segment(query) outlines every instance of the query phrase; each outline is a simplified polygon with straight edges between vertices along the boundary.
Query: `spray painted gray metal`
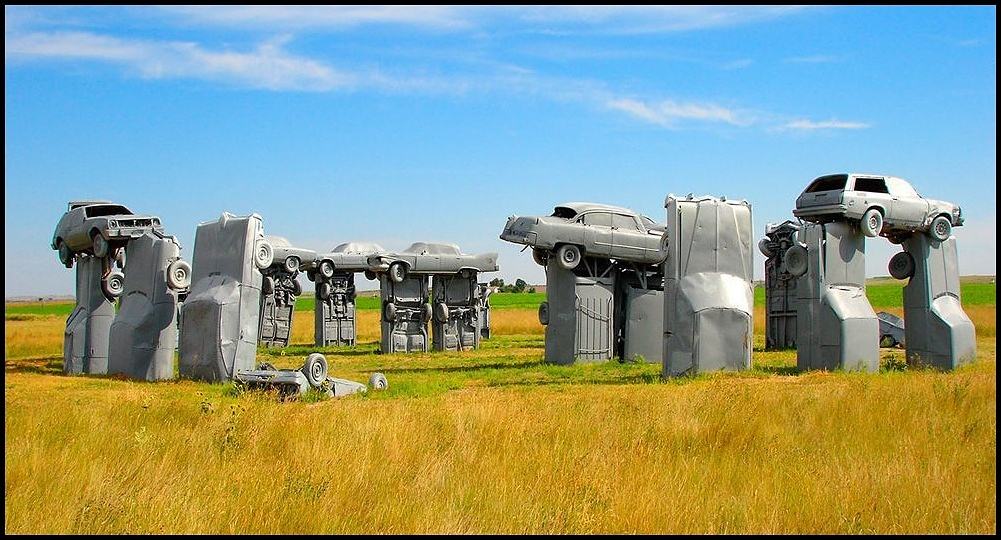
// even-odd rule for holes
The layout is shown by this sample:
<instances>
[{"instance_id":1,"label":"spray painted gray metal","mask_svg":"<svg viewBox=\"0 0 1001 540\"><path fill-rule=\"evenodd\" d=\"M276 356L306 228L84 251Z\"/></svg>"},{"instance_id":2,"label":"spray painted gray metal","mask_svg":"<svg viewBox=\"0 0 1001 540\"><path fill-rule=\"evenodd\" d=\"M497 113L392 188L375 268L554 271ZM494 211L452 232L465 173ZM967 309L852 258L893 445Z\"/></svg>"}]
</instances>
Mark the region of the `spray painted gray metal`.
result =
<instances>
[{"instance_id":1,"label":"spray painted gray metal","mask_svg":"<svg viewBox=\"0 0 1001 540\"><path fill-rule=\"evenodd\" d=\"M75 257L76 271L76 306L67 320L64 335L64 358L63 371L68 374L107 374L108 362L110 332L115 314L115 307L102 288L102 277L108 264L106 259L88 255L79 255Z\"/></svg>"},{"instance_id":2,"label":"spray painted gray metal","mask_svg":"<svg viewBox=\"0 0 1001 540\"><path fill-rule=\"evenodd\" d=\"M939 369L949 370L974 360L976 355L975 327L963 309L961 302L956 237L950 237L944 241L938 241L926 234L913 234L902 242L905 252L894 257L898 261L909 256L911 261L910 279L903 289L904 315L906 322L906 353L909 363L934 366ZM892 268L895 260L891 260L891 272L900 275L898 269Z\"/></svg>"},{"instance_id":3,"label":"spray painted gray metal","mask_svg":"<svg viewBox=\"0 0 1001 540\"><path fill-rule=\"evenodd\" d=\"M614 326L614 277L609 266L605 272L591 272L589 276L580 276L562 266L554 259L550 259L546 265L547 279L547 299L540 307L540 322L545 325L545 362L557 364L572 364L576 361L593 362L611 359L615 355ZM597 262L586 259L581 262L584 267Z\"/></svg>"},{"instance_id":4,"label":"spray painted gray metal","mask_svg":"<svg viewBox=\"0 0 1001 540\"><path fill-rule=\"evenodd\" d=\"M263 271L259 334L259 342L266 347L287 347L291 336L294 313L295 301L302 292L298 277L301 268L315 260L317 252L293 247L285 237L269 235L265 237L274 249L273 263Z\"/></svg>"},{"instance_id":5,"label":"spray painted gray metal","mask_svg":"<svg viewBox=\"0 0 1001 540\"><path fill-rule=\"evenodd\" d=\"M380 350L384 353L427 352L429 344L427 324L432 314L432 309L428 299L429 295L428 278L426 274L414 273L408 274L399 282L392 280L387 273L380 273L381 311L381 335Z\"/></svg>"},{"instance_id":6,"label":"spray painted gray metal","mask_svg":"<svg viewBox=\"0 0 1001 540\"><path fill-rule=\"evenodd\" d=\"M263 276L260 271L272 265L274 255L273 248L264 238L262 218L256 214L239 218L225 212L219 220L200 224L197 229L193 257L193 285L181 309L180 352L179 372L182 377L209 380L230 380L239 370L249 370L255 367L259 322L260 299Z\"/></svg>"},{"instance_id":7,"label":"spray painted gray metal","mask_svg":"<svg viewBox=\"0 0 1001 540\"><path fill-rule=\"evenodd\" d=\"M353 346L356 342L356 308L355 304L356 292L354 280L354 273L365 271L369 276L374 277L374 273L369 270L368 258L373 255L386 252L379 244L359 242L350 242L338 245L329 253L319 255L313 262L306 265L307 275L315 284L314 337L316 346Z\"/></svg>"},{"instance_id":8,"label":"spray painted gray metal","mask_svg":"<svg viewBox=\"0 0 1001 540\"><path fill-rule=\"evenodd\" d=\"M765 237L758 242L759 249L765 257L765 273L766 349L796 348L796 277L787 271L783 263L784 252L796 242L795 237L800 227L797 223L789 220L778 224L768 224L765 228Z\"/></svg>"},{"instance_id":9,"label":"spray painted gray metal","mask_svg":"<svg viewBox=\"0 0 1001 540\"><path fill-rule=\"evenodd\" d=\"M150 381L174 379L174 356L178 340L177 320L179 295L190 285L191 267L180 258L180 246L174 237L164 235L157 231L150 231L137 238L130 239L126 245L125 286L118 313L111 327L111 339L108 372L114 374L124 374L131 378Z\"/></svg>"},{"instance_id":10,"label":"spray painted gray metal","mask_svg":"<svg viewBox=\"0 0 1001 540\"><path fill-rule=\"evenodd\" d=\"M666 257L664 264L664 353L663 376L671 376L720 370L743 370L750 368L753 306L751 237L753 232L750 203L709 197L679 199L670 194L664 203L667 210Z\"/></svg>"},{"instance_id":11,"label":"spray painted gray metal","mask_svg":"<svg viewBox=\"0 0 1001 540\"><path fill-rule=\"evenodd\" d=\"M648 363L662 363L663 357L663 344L664 290L627 286L625 290L625 298L624 359L630 361L642 360Z\"/></svg>"},{"instance_id":12,"label":"spray painted gray metal","mask_svg":"<svg viewBox=\"0 0 1001 540\"><path fill-rule=\"evenodd\" d=\"M906 342L905 331L905 324L903 319L890 313L881 311L876 314L879 321L879 343L881 348L892 348L899 345L903 346Z\"/></svg>"},{"instance_id":13,"label":"spray painted gray metal","mask_svg":"<svg viewBox=\"0 0 1001 540\"><path fill-rule=\"evenodd\" d=\"M479 347L481 335L479 286L477 282L477 273L468 270L455 274L436 274L432 276L433 313L432 322L433 348L439 351L451 351L475 349Z\"/></svg>"},{"instance_id":14,"label":"spray painted gray metal","mask_svg":"<svg viewBox=\"0 0 1001 540\"><path fill-rule=\"evenodd\" d=\"M490 304L489 297L491 294L491 289L488 284L480 283L477 292L479 300L479 305L480 309L479 318L480 333L481 339L489 339L491 336L490 311Z\"/></svg>"},{"instance_id":15,"label":"spray painted gray metal","mask_svg":"<svg viewBox=\"0 0 1001 540\"><path fill-rule=\"evenodd\" d=\"M879 323L865 292L865 238L854 223L843 222L824 224L805 223L798 235L799 243L789 248L785 255L785 265L790 272L798 276L797 334L797 364L799 369L851 370L876 371L879 367Z\"/></svg>"}]
</instances>

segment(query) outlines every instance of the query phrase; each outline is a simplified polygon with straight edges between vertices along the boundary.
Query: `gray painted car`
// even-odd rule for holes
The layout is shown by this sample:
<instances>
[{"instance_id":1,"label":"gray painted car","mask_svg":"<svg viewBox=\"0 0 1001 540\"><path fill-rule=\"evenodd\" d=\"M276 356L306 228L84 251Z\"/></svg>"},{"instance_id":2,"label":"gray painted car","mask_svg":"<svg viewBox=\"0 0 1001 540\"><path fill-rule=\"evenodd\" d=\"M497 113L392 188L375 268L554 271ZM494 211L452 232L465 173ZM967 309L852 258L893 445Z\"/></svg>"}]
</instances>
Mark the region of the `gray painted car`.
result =
<instances>
[{"instance_id":1,"label":"gray painted car","mask_svg":"<svg viewBox=\"0 0 1001 540\"><path fill-rule=\"evenodd\" d=\"M392 281L400 284L408 273L439 274L469 272L489 272L498 270L497 253L487 253L475 255L463 254L456 244L416 242L402 252L376 254L368 257L369 271L380 273L387 273Z\"/></svg>"},{"instance_id":2,"label":"gray painted car","mask_svg":"<svg viewBox=\"0 0 1001 540\"><path fill-rule=\"evenodd\" d=\"M51 248L58 251L60 261L68 268L72 266L73 256L79 253L89 253L99 257L104 257L111 254L113 250L123 246L128 239L140 236L151 229L166 234L158 217L135 214L125 206L106 201L75 201L69 203L67 211L60 220L54 232Z\"/></svg>"},{"instance_id":3,"label":"gray painted car","mask_svg":"<svg viewBox=\"0 0 1001 540\"><path fill-rule=\"evenodd\" d=\"M908 181L898 177L870 174L832 174L816 178L797 199L793 215L807 221L822 223L847 219L859 222L862 233L869 237L881 235L898 244L911 233L918 231L927 233L936 240L943 241L949 238L953 226L963 225L963 219L960 207L953 203L925 198L918 194Z\"/></svg>"},{"instance_id":4,"label":"gray painted car","mask_svg":"<svg viewBox=\"0 0 1001 540\"><path fill-rule=\"evenodd\" d=\"M304 264L310 281L315 281L315 274L319 273L323 278L328 279L333 276L335 272L352 272L365 271L367 279L375 279L375 276L370 269L368 261L370 256L388 252L379 244L368 242L348 242L337 245L331 252L320 254L312 261Z\"/></svg>"},{"instance_id":5,"label":"gray painted car","mask_svg":"<svg viewBox=\"0 0 1001 540\"><path fill-rule=\"evenodd\" d=\"M583 256L593 256L645 264L660 264L667 255L660 246L665 226L626 208L595 203L571 202L556 206L551 216L513 216L508 219L500 238L506 241L525 245L533 248L533 257L538 264L545 265L550 255L555 254L558 262L564 269L571 270L577 267Z\"/></svg>"}]
</instances>

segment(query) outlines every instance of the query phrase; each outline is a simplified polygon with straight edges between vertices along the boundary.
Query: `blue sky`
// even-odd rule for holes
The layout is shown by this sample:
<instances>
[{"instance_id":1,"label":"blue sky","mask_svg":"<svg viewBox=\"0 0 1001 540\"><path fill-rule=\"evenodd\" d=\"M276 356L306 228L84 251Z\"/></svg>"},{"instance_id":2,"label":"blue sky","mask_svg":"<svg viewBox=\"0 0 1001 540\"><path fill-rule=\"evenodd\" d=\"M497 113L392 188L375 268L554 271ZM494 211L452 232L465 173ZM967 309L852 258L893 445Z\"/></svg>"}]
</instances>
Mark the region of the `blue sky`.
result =
<instances>
[{"instance_id":1,"label":"blue sky","mask_svg":"<svg viewBox=\"0 0 1001 540\"><path fill-rule=\"evenodd\" d=\"M497 239L507 215L547 214L558 201L588 200L628 206L662 221L667 193L723 195L752 202L755 228L789 217L795 198L812 177L838 171L878 172L907 177L924 195L961 203L968 224L956 230L962 273L996 273L996 8L748 8L714 7L696 8L384 8L367 6L322 8L5 8L5 296L71 294L74 280L49 247L54 226L71 198L108 198L161 217L190 260L195 225L225 212L262 214L267 233L285 236L298 245L323 250L345 241L370 240L396 250L420 240L457 242L466 252L499 251L502 278L544 282L544 274L527 253ZM893 246L871 240L867 264L870 275L884 275Z\"/></svg>"}]
</instances>

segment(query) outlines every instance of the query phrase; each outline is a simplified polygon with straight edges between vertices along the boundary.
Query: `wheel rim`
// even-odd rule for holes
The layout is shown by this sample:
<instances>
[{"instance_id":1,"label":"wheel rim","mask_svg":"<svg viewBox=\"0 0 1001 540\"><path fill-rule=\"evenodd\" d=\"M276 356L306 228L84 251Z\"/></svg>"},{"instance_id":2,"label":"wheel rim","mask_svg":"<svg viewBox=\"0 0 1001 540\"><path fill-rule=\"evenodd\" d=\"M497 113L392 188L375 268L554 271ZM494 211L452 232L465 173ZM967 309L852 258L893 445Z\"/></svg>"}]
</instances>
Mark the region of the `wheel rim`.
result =
<instances>
[{"instance_id":1,"label":"wheel rim","mask_svg":"<svg viewBox=\"0 0 1001 540\"><path fill-rule=\"evenodd\" d=\"M879 225L880 220L878 216L874 214L870 216L869 221L869 228L872 230L876 230Z\"/></svg>"},{"instance_id":2,"label":"wheel rim","mask_svg":"<svg viewBox=\"0 0 1001 540\"><path fill-rule=\"evenodd\" d=\"M949 232L949 228L948 223L944 220L939 220L936 225L935 229L937 234L941 239L947 236Z\"/></svg>"},{"instance_id":3,"label":"wheel rim","mask_svg":"<svg viewBox=\"0 0 1001 540\"><path fill-rule=\"evenodd\" d=\"M576 250L571 248L563 249L563 260L567 263L572 263L576 262L577 258L576 254Z\"/></svg>"},{"instance_id":4,"label":"wheel rim","mask_svg":"<svg viewBox=\"0 0 1001 540\"><path fill-rule=\"evenodd\" d=\"M324 371L322 364L318 361L314 361L310 366L310 376L314 382L321 382L325 375Z\"/></svg>"},{"instance_id":5,"label":"wheel rim","mask_svg":"<svg viewBox=\"0 0 1001 540\"><path fill-rule=\"evenodd\" d=\"M173 276L175 283L179 285L184 283L186 279L186 271L182 268L175 268L173 272Z\"/></svg>"}]
</instances>

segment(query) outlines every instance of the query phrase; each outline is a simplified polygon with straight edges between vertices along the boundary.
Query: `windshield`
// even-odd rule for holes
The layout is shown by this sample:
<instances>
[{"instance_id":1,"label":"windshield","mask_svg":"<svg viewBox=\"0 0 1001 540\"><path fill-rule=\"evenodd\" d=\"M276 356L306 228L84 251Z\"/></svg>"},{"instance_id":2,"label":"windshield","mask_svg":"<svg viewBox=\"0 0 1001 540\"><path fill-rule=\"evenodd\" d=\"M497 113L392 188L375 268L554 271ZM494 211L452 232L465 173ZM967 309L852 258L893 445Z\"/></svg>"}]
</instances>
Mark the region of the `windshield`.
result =
<instances>
[{"instance_id":1,"label":"windshield","mask_svg":"<svg viewBox=\"0 0 1001 540\"><path fill-rule=\"evenodd\" d=\"M132 215L131 211L125 207L120 205L96 205L92 206L89 206L85 208L86 217L92 217L116 215Z\"/></svg>"},{"instance_id":2,"label":"windshield","mask_svg":"<svg viewBox=\"0 0 1001 540\"><path fill-rule=\"evenodd\" d=\"M820 177L814 180L806 190L807 193L811 193L825 191L844 190L848 176L846 175L829 175Z\"/></svg>"},{"instance_id":3,"label":"windshield","mask_svg":"<svg viewBox=\"0 0 1001 540\"><path fill-rule=\"evenodd\" d=\"M574 210L568 207L560 206L556 206L552 215L552 216L566 219L570 219L574 218L577 214Z\"/></svg>"}]
</instances>

